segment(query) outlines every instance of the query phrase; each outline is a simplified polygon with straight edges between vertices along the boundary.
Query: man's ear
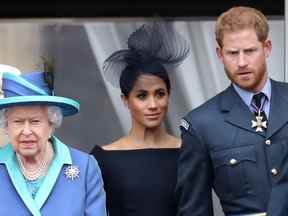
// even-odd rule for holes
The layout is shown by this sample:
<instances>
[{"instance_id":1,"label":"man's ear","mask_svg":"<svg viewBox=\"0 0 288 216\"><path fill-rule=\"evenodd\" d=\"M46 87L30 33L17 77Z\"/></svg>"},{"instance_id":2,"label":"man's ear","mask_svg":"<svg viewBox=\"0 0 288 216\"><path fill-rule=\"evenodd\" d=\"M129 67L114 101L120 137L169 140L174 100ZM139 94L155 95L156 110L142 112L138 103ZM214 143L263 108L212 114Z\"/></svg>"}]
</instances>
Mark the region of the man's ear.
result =
<instances>
[{"instance_id":1,"label":"man's ear","mask_svg":"<svg viewBox=\"0 0 288 216\"><path fill-rule=\"evenodd\" d=\"M271 40L267 39L264 43L264 50L266 58L268 58L270 56L272 49L272 44Z\"/></svg>"},{"instance_id":2,"label":"man's ear","mask_svg":"<svg viewBox=\"0 0 288 216\"><path fill-rule=\"evenodd\" d=\"M217 56L219 59L219 60L223 62L223 51L221 47L219 46L216 47L216 52Z\"/></svg>"}]
</instances>

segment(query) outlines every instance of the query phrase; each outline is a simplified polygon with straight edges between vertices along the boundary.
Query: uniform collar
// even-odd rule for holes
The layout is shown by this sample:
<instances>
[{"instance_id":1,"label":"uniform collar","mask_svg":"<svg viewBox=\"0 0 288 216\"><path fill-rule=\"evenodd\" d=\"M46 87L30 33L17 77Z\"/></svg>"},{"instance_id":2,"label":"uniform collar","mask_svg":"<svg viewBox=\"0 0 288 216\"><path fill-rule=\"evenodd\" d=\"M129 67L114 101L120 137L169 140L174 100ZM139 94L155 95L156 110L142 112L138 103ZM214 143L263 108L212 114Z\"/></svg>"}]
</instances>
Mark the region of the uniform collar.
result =
<instances>
[{"instance_id":1,"label":"uniform collar","mask_svg":"<svg viewBox=\"0 0 288 216\"><path fill-rule=\"evenodd\" d=\"M255 93L245 90L241 88L234 83L232 85L237 93L247 106L249 107L251 103L252 99L252 98ZM266 96L268 100L269 103L271 99L271 80L269 79L268 78L264 86L260 92L263 92Z\"/></svg>"}]
</instances>

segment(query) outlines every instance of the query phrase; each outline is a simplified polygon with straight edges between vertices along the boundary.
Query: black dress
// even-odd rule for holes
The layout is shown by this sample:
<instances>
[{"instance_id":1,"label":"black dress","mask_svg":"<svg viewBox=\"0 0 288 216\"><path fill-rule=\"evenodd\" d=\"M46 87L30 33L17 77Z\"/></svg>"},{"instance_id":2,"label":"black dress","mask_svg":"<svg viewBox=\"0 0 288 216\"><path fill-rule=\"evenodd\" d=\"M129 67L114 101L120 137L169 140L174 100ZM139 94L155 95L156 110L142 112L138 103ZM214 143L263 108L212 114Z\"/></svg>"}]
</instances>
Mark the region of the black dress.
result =
<instances>
[{"instance_id":1,"label":"black dress","mask_svg":"<svg viewBox=\"0 0 288 216\"><path fill-rule=\"evenodd\" d=\"M100 147L96 146L91 153L92 153L97 160L101 169L107 197L107 208L109 212L109 216L176 216L176 204L174 192L175 192L176 178L176 166L179 150L176 148L154 149L122 150L104 150Z\"/></svg>"}]
</instances>

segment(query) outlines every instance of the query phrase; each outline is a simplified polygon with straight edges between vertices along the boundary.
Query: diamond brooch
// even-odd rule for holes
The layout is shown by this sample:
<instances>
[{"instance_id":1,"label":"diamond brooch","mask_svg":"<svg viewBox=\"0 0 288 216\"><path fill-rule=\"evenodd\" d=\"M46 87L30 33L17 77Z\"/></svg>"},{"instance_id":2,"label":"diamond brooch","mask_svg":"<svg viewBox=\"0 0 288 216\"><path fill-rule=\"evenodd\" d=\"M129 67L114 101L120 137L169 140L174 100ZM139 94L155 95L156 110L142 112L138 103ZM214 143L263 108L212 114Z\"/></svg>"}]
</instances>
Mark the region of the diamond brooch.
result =
<instances>
[{"instance_id":1,"label":"diamond brooch","mask_svg":"<svg viewBox=\"0 0 288 216\"><path fill-rule=\"evenodd\" d=\"M74 180L78 178L79 178L80 171L78 167L73 165L68 166L66 169L65 167L64 173L66 178L70 180Z\"/></svg>"}]
</instances>

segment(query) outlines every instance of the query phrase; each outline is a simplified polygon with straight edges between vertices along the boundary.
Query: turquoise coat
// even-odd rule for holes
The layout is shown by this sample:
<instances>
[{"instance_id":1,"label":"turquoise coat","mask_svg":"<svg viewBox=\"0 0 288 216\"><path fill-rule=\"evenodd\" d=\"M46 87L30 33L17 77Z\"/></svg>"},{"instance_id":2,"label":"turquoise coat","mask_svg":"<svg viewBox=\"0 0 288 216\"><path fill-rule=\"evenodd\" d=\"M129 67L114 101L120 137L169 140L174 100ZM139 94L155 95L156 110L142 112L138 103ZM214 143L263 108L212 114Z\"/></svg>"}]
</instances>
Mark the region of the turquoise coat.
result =
<instances>
[{"instance_id":1,"label":"turquoise coat","mask_svg":"<svg viewBox=\"0 0 288 216\"><path fill-rule=\"evenodd\" d=\"M70 216L106 216L106 199L101 172L96 161L92 156L75 149L68 147L55 137L53 137L53 146L55 154L54 158L49 168L48 172L37 193L34 200L29 191L25 180L19 168L15 154L12 148L11 144L7 144L4 148L0 149L0 215L19 216L24 216L28 215L39 216L61 215ZM72 165L78 167L79 172L79 177L71 178L64 172Z\"/></svg>"}]
</instances>

